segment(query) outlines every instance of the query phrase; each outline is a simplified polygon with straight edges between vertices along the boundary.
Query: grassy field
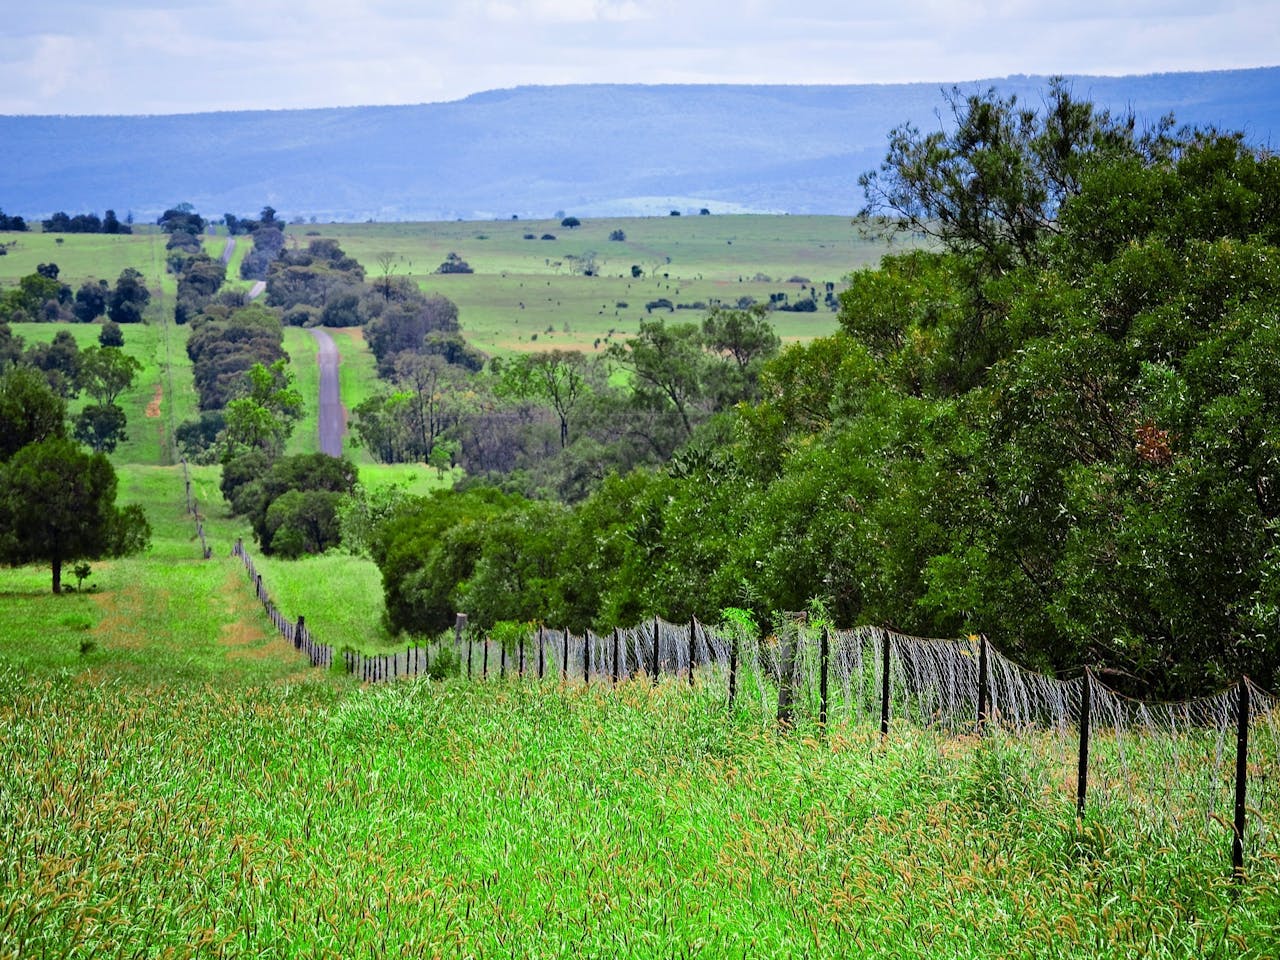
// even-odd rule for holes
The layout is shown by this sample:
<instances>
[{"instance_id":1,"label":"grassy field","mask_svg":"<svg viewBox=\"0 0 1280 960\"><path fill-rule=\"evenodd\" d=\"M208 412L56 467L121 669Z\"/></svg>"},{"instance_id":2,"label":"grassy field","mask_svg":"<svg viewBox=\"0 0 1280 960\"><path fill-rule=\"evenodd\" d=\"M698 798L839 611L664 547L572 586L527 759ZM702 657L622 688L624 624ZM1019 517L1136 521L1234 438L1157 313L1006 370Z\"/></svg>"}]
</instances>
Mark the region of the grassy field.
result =
<instances>
[{"instance_id":1,"label":"grassy field","mask_svg":"<svg viewBox=\"0 0 1280 960\"><path fill-rule=\"evenodd\" d=\"M900 726L883 742L873 730L837 727L826 736L774 734L748 711L728 714L717 688L640 682L616 690L524 682L409 681L372 690L330 671L310 670L282 642L267 640L228 562L175 561L164 575L136 584L127 562L104 572L105 593L49 600L18 575L5 575L5 653L0 669L0 799L4 836L0 876L0 957L204 956L1049 957L1271 957L1280 932L1277 864L1259 857L1242 887L1227 882L1220 836L1151 837L1101 808L1076 825L1068 792L1038 780L1035 740L948 738ZM197 591L209 600L180 617L173 600Z\"/></svg>"},{"instance_id":2,"label":"grassy field","mask_svg":"<svg viewBox=\"0 0 1280 960\"><path fill-rule=\"evenodd\" d=\"M229 548L249 531L220 501L218 467L191 467L192 486L214 555L201 560L178 466L166 465L170 426L195 412L184 329L160 322L124 330L145 374L124 400L132 437L116 454L122 501L144 504L154 530L144 556L94 563L84 589L53 597L46 568L0 569L0 958L166 956L1010 957L1274 957L1280 938L1280 860L1271 848L1251 851L1245 883L1229 882L1227 830L1213 819L1174 833L1126 817L1135 797L1102 795L1076 823L1071 772L1046 738L1028 733L979 740L896 724L889 739L860 726L777 734L756 701L727 712L722 687L672 681L589 688L525 682L406 681L373 689L335 671L312 669L269 626ZM302 614L318 640L375 652L392 641L381 632L382 586L370 561L334 553L295 563L255 557L267 587L289 618ZM515 269L520 233L498 245L499 229L536 230L523 224L432 225L445 252L455 247L478 268ZM677 263L719 218L611 222ZM350 407L375 387L370 356L356 330L338 330L344 400ZM362 482L423 492L448 481L430 470L360 463ZM374 252L398 237L424 245L422 227L344 227L343 242ZM317 380L311 335L291 329L286 340L304 394ZM546 274L566 296L598 279ZM314 419L298 427L293 450L315 450ZM30 340L54 336L55 325L24 325L16 332ZM588 243L605 224L586 223L574 237ZM86 345L98 336L94 325L69 328ZM714 283L707 242L702 281ZM744 217L734 247L750 242ZM770 270L801 269L779 258ZM1164 802L1157 788L1142 803Z\"/></svg>"},{"instance_id":3,"label":"grassy field","mask_svg":"<svg viewBox=\"0 0 1280 960\"><path fill-rule=\"evenodd\" d=\"M877 262L885 247L861 238L846 217L708 216L584 220L576 229L562 228L557 220L398 224L335 224L290 228L290 236L304 243L310 234L332 238L364 265L371 280L380 275L379 256L391 253L393 275L413 277L427 292L444 294L458 304L464 332L482 349L497 353L559 347L591 351L635 331L649 301L665 298L676 304L723 302L732 306L744 295L766 302L773 293L786 293L792 301L803 296L802 285L840 283L851 270ZM821 308L816 314L775 312L773 320L784 341L802 340L834 331L836 315ZM456 252L474 268L475 274L438 275L434 272L449 252ZM676 320L701 321L703 309L658 314ZM597 276L583 276L574 266L594 253ZM622 242L607 239L617 229L626 235ZM631 278L632 265L644 271L641 279ZM555 235L555 240L523 239L527 236Z\"/></svg>"},{"instance_id":4,"label":"grassy field","mask_svg":"<svg viewBox=\"0 0 1280 960\"><path fill-rule=\"evenodd\" d=\"M123 269L133 267L148 277L148 284L154 288L160 286L165 240L165 235L140 228L140 232L129 235L84 234L4 233L0 239L10 245L6 256L0 258L0 287L15 283L18 278L35 272L39 263L56 263L60 269L59 280L76 288L85 279L105 279L113 284Z\"/></svg>"},{"instance_id":5,"label":"grassy field","mask_svg":"<svg viewBox=\"0 0 1280 960\"><path fill-rule=\"evenodd\" d=\"M379 256L391 254L393 275L413 277L427 292L444 294L458 304L465 334L482 349L495 353L559 347L592 351L635 331L649 301L664 298L691 308L663 314L669 319L699 321L705 311L691 305L719 301L733 306L744 295L766 302L772 294L784 293L794 302L813 284L834 283L838 290L849 271L878 262L885 246L862 238L846 217L710 216L588 219L575 229L562 228L557 220L436 223L290 225L288 242L301 244L317 236L335 239L364 265L371 280L380 275ZM0 285L11 284L43 262L57 262L62 280L76 287L86 277L114 280L126 265L142 271L157 297L171 299L177 290L173 277L164 272L164 235L141 226L130 236L31 233L7 235L16 243L0 261ZM836 329L835 315L822 307L816 314L776 312L773 318L780 335L789 342L826 334ZM476 270L471 275L441 275L434 272L449 252L457 252ZM250 240L240 237L227 274L232 287L248 287L237 274ZM212 236L205 239L206 252L218 258L224 249L225 236ZM579 266L587 256L595 256L596 276L582 276ZM607 239L616 229L625 233L625 242ZM633 264L644 272L639 280L630 275Z\"/></svg>"}]
</instances>

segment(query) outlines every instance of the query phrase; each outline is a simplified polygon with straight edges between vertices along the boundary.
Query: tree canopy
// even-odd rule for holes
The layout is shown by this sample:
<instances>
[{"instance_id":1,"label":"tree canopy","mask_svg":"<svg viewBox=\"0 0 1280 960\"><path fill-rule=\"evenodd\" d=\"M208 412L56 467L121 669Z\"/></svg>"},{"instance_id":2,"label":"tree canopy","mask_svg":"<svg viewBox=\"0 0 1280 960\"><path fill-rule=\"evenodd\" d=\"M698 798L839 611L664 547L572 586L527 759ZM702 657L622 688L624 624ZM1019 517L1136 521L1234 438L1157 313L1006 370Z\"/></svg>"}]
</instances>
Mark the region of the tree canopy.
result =
<instances>
[{"instance_id":1,"label":"tree canopy","mask_svg":"<svg viewBox=\"0 0 1280 960\"><path fill-rule=\"evenodd\" d=\"M1144 131L1081 100L1058 80L1037 108L989 92L949 98L947 126L929 135L907 126L892 132L884 165L866 176L868 225L925 236L931 242L854 273L840 299L840 333L781 351L753 315L712 314L702 326L649 320L607 355L633 378L627 405L631 436L650 438L666 463L606 479L569 510L498 497L408 502L374 539L396 625L433 629L448 608L466 601L479 622L516 617L601 629L653 615L715 619L726 605L749 607L763 623L818 596L842 621L880 623L927 636L983 631L1028 664L1054 671L1093 665L1124 690L1163 697L1208 692L1244 673L1267 685L1280 677L1280 525L1280 362L1280 160L1230 132L1176 129L1170 120ZM565 448L585 463L590 430ZM408 548L409 530L421 530L420 553Z\"/></svg>"}]
</instances>

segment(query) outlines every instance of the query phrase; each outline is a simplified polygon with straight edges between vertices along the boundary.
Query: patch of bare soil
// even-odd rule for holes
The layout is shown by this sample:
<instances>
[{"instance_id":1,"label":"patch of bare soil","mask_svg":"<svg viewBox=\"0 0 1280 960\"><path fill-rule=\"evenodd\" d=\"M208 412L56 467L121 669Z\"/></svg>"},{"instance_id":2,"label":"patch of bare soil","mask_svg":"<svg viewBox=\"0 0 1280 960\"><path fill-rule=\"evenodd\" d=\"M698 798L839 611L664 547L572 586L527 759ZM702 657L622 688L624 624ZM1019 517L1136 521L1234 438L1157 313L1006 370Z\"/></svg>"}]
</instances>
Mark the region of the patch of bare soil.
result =
<instances>
[{"instance_id":1,"label":"patch of bare soil","mask_svg":"<svg viewBox=\"0 0 1280 960\"><path fill-rule=\"evenodd\" d=\"M138 631L131 626L137 622L136 614L144 602L141 586L136 583L129 583L117 589L90 594L90 598L99 611L100 617L92 632L95 639L100 643L132 650L141 649L143 645Z\"/></svg>"},{"instance_id":2,"label":"patch of bare soil","mask_svg":"<svg viewBox=\"0 0 1280 960\"><path fill-rule=\"evenodd\" d=\"M145 409L145 417L153 419L161 416L161 404L163 397L163 392L162 385L157 384L153 397L148 403Z\"/></svg>"},{"instance_id":3,"label":"patch of bare soil","mask_svg":"<svg viewBox=\"0 0 1280 960\"><path fill-rule=\"evenodd\" d=\"M255 600L241 568L237 565L230 569L219 590L219 597L228 613L228 619L220 629L220 642L227 647L231 658L264 659L282 655L285 649L282 640L264 628L254 615Z\"/></svg>"}]
</instances>

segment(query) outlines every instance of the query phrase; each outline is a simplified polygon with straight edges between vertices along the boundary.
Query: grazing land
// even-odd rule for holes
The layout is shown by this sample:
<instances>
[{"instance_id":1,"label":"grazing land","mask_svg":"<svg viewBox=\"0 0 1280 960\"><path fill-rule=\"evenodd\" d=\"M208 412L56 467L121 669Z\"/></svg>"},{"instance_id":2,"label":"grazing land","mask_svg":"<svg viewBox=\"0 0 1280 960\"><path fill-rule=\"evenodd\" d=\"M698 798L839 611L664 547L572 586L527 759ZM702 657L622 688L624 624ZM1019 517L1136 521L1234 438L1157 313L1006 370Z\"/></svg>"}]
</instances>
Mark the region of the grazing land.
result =
<instances>
[{"instance_id":1,"label":"grazing land","mask_svg":"<svg viewBox=\"0 0 1280 960\"><path fill-rule=\"evenodd\" d=\"M176 501L160 523L153 557L102 565L98 593L52 598L26 570L0 572L3 662L0 666L0 794L5 826L0 953L17 956L234 955L313 956L723 956L1266 957L1280 932L1275 863L1260 859L1243 888L1225 879L1221 828L1169 837L1144 834L1107 806L1076 825L1068 785L1045 778L1042 746L1031 736L981 741L897 726L884 742L873 729L844 727L779 736L749 707L726 713L722 685L636 682L616 690L523 681L411 681L369 689L333 671L315 670L269 632L233 560L193 561ZM172 471L145 479L153 494L177 479Z\"/></svg>"},{"instance_id":2,"label":"grazing land","mask_svg":"<svg viewBox=\"0 0 1280 960\"><path fill-rule=\"evenodd\" d=\"M744 296L767 303L772 295L785 294L790 302L802 299L813 284L819 285L819 309L813 313L775 312L771 317L783 341L794 342L833 332L836 315L822 305L826 282L839 286L850 270L876 264L885 250L884 243L862 239L847 217L789 216L671 216L643 218L583 219L578 228L561 227L561 220L388 224L339 224L290 227L290 237L312 234L335 239L364 265L371 280L382 274L377 258L390 253L392 275L413 277L426 292L442 294L458 304L464 334L481 349L493 353L559 348L595 351L634 332L648 313L647 302L670 300L674 310L656 315L700 322L706 306L718 301L732 307ZM473 267L473 274L438 274L434 272L452 251ZM608 239L619 230L626 240ZM582 274L591 261L593 277ZM633 279L633 265L644 273Z\"/></svg>"},{"instance_id":3,"label":"grazing land","mask_svg":"<svg viewBox=\"0 0 1280 960\"><path fill-rule=\"evenodd\" d=\"M1243 884L1232 884L1225 853L1230 827L1212 819L1169 833L1127 818L1132 803L1160 805L1161 795L1101 799L1076 821L1071 773L1052 737L1024 731L981 739L895 723L891 736L846 723L779 734L758 701L726 709L722 682L630 682L619 686L451 679L364 686L339 671L313 669L272 631L229 548L250 529L221 503L217 466L190 467L193 493L214 555L201 559L172 446L172 427L196 412L184 329L170 322L172 291L155 238L68 237L61 247L39 234L21 238L30 265L0 258L0 278L8 282L52 258L67 282L141 268L156 292L146 324L125 327L126 348L144 368L122 400L131 436L114 454L123 502L144 504L154 533L148 554L95 563L83 589L51 596L43 567L0 570L0 957L231 956L530 956L1271 957L1280 938L1280 860L1251 856ZM650 298L682 302L799 291L798 275L820 285L879 255L838 218L681 218L585 222L571 233L554 222L308 226L337 240L375 275L378 253L394 252L398 271L458 301L466 334L493 352L601 344L633 330ZM387 648L380 577L369 560L334 553L299 561L255 558L272 595L291 618L303 613L318 640L372 652ZM294 432L289 452L315 451L315 341L292 328L285 343L310 412ZM373 361L358 330L337 329L344 402L350 407L376 388ZM353 449L367 487L397 483L419 493L448 481L420 465L378 466ZM834 313L773 314L785 336L798 340L835 329ZM96 341L98 325L19 324L13 331L33 343L68 328L84 346ZM442 277L431 273L449 251L463 255L477 273ZM601 277L572 274L563 264L594 250ZM109 240L114 261L98 267L87 242ZM772 280L737 279L740 262ZM555 232L557 241L524 241L524 232Z\"/></svg>"}]
</instances>

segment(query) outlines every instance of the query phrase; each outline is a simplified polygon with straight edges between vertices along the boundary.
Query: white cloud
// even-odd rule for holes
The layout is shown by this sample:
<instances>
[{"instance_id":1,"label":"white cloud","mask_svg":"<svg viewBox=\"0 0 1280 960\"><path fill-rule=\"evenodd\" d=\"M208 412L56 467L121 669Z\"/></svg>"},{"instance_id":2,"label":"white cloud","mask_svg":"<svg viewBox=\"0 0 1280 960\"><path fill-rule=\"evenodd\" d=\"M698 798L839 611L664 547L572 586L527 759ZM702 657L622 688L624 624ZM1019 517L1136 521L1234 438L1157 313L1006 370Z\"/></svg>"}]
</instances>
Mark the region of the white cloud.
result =
<instances>
[{"instance_id":1,"label":"white cloud","mask_svg":"<svg viewBox=\"0 0 1280 960\"><path fill-rule=\"evenodd\" d=\"M492 23L515 24L619 23L647 19L651 16L642 4L631 0L484 0L472 6L482 18Z\"/></svg>"},{"instance_id":2,"label":"white cloud","mask_svg":"<svg viewBox=\"0 0 1280 960\"><path fill-rule=\"evenodd\" d=\"M1077 0L1067 4L1020 0L743 0L729 8L717 0L292 0L288 5L252 0L46 0L6 11L6 45L0 53L0 112L153 112L417 102L456 98L482 89L541 83L666 82L840 83L969 80L1018 73L1128 73L1268 65L1280 62L1273 39L1280 34L1280 5L1268 0Z\"/></svg>"}]
</instances>

